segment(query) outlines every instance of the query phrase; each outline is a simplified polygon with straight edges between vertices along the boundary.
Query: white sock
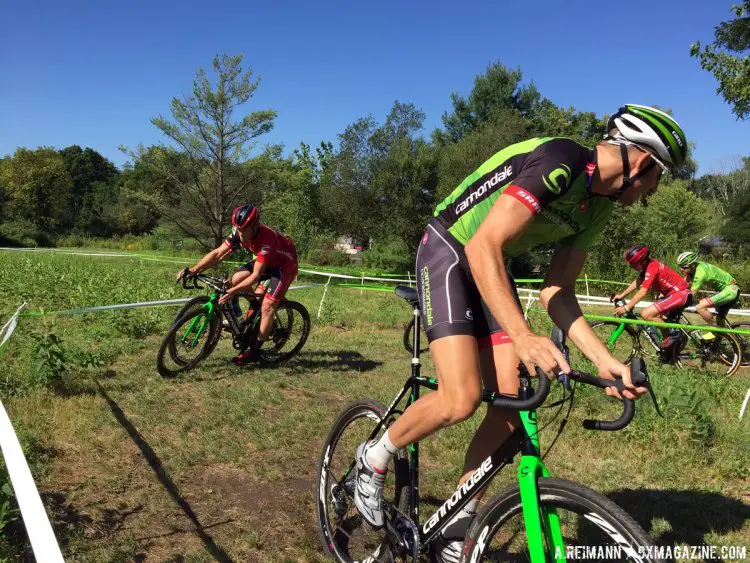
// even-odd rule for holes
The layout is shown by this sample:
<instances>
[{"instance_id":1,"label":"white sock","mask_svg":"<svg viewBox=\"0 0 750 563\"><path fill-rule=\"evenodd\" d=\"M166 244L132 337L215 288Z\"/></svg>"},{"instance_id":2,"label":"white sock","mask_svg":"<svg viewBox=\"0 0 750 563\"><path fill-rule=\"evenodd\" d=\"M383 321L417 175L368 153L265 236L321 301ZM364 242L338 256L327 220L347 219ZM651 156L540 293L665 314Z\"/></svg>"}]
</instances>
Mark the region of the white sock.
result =
<instances>
[{"instance_id":1,"label":"white sock","mask_svg":"<svg viewBox=\"0 0 750 563\"><path fill-rule=\"evenodd\" d=\"M365 458L368 464L375 469L382 471L386 471L392 457L398 452L399 448L393 445L390 439L388 430L387 430L378 441L366 449L365 454Z\"/></svg>"}]
</instances>

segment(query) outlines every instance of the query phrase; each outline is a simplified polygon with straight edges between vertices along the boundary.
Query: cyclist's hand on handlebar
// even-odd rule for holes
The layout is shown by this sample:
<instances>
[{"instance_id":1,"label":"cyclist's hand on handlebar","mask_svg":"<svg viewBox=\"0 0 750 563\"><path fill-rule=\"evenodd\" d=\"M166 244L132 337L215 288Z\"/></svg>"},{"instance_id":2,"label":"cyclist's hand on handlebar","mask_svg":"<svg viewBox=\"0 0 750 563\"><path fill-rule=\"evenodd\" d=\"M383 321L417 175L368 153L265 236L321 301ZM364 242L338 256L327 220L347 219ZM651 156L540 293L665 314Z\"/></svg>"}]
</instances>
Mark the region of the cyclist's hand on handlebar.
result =
<instances>
[{"instance_id":1,"label":"cyclist's hand on handlebar","mask_svg":"<svg viewBox=\"0 0 750 563\"><path fill-rule=\"evenodd\" d=\"M515 351L527 369L530 374L535 374L537 366L550 377L554 377L561 371L567 374L572 370L562 353L552 341L548 337L539 336L530 332L525 335L514 338L513 343Z\"/></svg>"},{"instance_id":2,"label":"cyclist's hand on handlebar","mask_svg":"<svg viewBox=\"0 0 750 563\"><path fill-rule=\"evenodd\" d=\"M221 296L218 302L221 306L222 305L230 301L234 298L234 296L231 292L231 290L228 290L225 294Z\"/></svg>"},{"instance_id":3,"label":"cyclist's hand on handlebar","mask_svg":"<svg viewBox=\"0 0 750 563\"><path fill-rule=\"evenodd\" d=\"M624 306L620 306L615 308L614 313L615 316L622 316L628 313L630 311Z\"/></svg>"},{"instance_id":4,"label":"cyclist's hand on handlebar","mask_svg":"<svg viewBox=\"0 0 750 563\"><path fill-rule=\"evenodd\" d=\"M609 297L609 301L610 303L614 303L619 297L615 294L611 294Z\"/></svg>"},{"instance_id":5,"label":"cyclist's hand on handlebar","mask_svg":"<svg viewBox=\"0 0 750 563\"><path fill-rule=\"evenodd\" d=\"M630 399L635 400L648 391L646 387L635 387L632 383L630 371L629 367L610 356L608 359L598 365L599 377L606 379L622 379L626 389L620 394L615 387L609 387L604 390L606 394L620 399L624 397Z\"/></svg>"},{"instance_id":6,"label":"cyclist's hand on handlebar","mask_svg":"<svg viewBox=\"0 0 750 563\"><path fill-rule=\"evenodd\" d=\"M178 283L186 277L193 275L191 271L188 267L183 268L178 274L176 278L176 283Z\"/></svg>"}]
</instances>

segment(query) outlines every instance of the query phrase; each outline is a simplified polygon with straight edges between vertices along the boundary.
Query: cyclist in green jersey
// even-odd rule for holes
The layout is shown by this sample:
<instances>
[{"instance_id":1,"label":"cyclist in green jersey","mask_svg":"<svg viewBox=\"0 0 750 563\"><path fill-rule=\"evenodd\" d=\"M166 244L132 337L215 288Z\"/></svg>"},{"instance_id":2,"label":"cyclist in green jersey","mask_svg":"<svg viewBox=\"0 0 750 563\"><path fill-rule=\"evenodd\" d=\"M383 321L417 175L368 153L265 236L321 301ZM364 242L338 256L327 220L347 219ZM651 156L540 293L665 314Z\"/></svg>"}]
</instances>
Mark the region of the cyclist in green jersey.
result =
<instances>
[{"instance_id":1,"label":"cyclist in green jersey","mask_svg":"<svg viewBox=\"0 0 750 563\"><path fill-rule=\"evenodd\" d=\"M701 299L696 308L696 312L709 324L713 324L713 318L708 308L713 307L717 308L730 305L739 297L740 290L734 277L729 273L714 265L699 260L698 252L688 251L680 254L677 259L678 264L687 282L691 284L690 289L694 294L705 285L716 291L714 295Z\"/></svg>"},{"instance_id":2,"label":"cyclist in green jersey","mask_svg":"<svg viewBox=\"0 0 750 563\"><path fill-rule=\"evenodd\" d=\"M480 404L482 387L515 397L519 386L518 367L521 361L533 375L537 366L550 376L571 369L550 338L535 335L525 321L511 279L504 267L505 260L523 253L543 243L557 242L539 297L542 305L582 352L597 366L600 376L611 379L622 378L628 389L622 393L631 399L646 390L631 384L628 368L613 357L588 326L575 297L574 286L593 241L604 228L616 202L629 205L655 192L664 169L679 167L684 161L688 147L683 131L672 117L651 107L628 104L610 118L605 138L592 150L565 138L538 138L506 147L478 167L438 206L422 238L416 258L421 313L439 383L438 391L425 395L408 407L379 440L361 444L357 451L355 504L366 522L376 528L383 527L382 494L390 458L402 448L471 416ZM489 408L466 453L462 484L520 422L517 413ZM475 497L457 517L451 535L445 535L447 553L450 548L460 549L463 533L478 502Z\"/></svg>"}]
</instances>

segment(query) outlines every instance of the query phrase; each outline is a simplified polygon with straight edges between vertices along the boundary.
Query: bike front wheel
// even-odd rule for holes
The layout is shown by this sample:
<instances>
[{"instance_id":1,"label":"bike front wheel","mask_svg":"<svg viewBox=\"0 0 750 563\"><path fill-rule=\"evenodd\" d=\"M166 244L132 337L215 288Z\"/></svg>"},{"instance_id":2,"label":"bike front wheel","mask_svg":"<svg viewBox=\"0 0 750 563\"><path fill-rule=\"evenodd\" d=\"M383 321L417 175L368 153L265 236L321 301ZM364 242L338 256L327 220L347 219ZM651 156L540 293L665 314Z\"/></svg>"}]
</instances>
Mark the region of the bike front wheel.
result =
<instances>
[{"instance_id":1,"label":"bike front wheel","mask_svg":"<svg viewBox=\"0 0 750 563\"><path fill-rule=\"evenodd\" d=\"M628 325L611 321L598 321L590 324L592 330L595 334L604 344L611 353L613 357L625 364L629 364L640 348L638 337L635 329Z\"/></svg>"},{"instance_id":2,"label":"bike front wheel","mask_svg":"<svg viewBox=\"0 0 750 563\"><path fill-rule=\"evenodd\" d=\"M157 356L157 371L164 377L173 377L178 374L193 368L213 350L218 340L220 329L218 316L200 308L187 313L177 320L172 326L162 341Z\"/></svg>"},{"instance_id":3,"label":"bike front wheel","mask_svg":"<svg viewBox=\"0 0 750 563\"><path fill-rule=\"evenodd\" d=\"M484 561L531 561L529 542L539 543L545 554L545 561L553 561L565 557L569 560L574 559L643 562L661 562L650 538L634 519L609 499L576 483L556 478L539 478L537 482L542 522L548 513L556 513L562 534L563 546L555 546L551 538L527 538L522 509L520 490L516 484L489 501L488 505L475 519L467 533L466 544L470 549L464 560L473 563Z\"/></svg>"},{"instance_id":4,"label":"bike front wheel","mask_svg":"<svg viewBox=\"0 0 750 563\"><path fill-rule=\"evenodd\" d=\"M340 562L368 561L384 563L396 560L397 556L390 545L385 529L375 530L365 523L354 505L354 455L358 445L370 438L377 425L384 418L387 408L371 398L348 404L334 423L324 445L318 469L318 477L315 495L319 536L326 554ZM384 498L391 506L404 507L405 503L400 501L403 494L408 494L408 463L404 455L399 452L385 483ZM393 421L389 420L383 426L379 435L372 437L376 440Z\"/></svg>"}]
</instances>

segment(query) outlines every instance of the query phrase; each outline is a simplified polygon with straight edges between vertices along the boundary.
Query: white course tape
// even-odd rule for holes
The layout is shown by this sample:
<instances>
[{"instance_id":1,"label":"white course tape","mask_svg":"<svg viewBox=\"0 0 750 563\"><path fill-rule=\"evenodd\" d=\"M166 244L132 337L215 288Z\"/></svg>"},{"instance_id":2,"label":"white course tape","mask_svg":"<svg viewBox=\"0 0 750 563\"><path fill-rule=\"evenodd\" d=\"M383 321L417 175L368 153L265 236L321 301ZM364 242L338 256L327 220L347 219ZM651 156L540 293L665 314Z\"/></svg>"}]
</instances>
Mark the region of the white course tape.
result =
<instances>
[{"instance_id":1,"label":"white course tape","mask_svg":"<svg viewBox=\"0 0 750 563\"><path fill-rule=\"evenodd\" d=\"M1 349L14 331L17 325L19 315L21 311L27 304L24 302L16 311L6 324L0 330L0 335L4 334L2 341L0 341L0 347Z\"/></svg>"},{"instance_id":2,"label":"white course tape","mask_svg":"<svg viewBox=\"0 0 750 563\"><path fill-rule=\"evenodd\" d=\"M746 408L748 404L749 401L750 403L750 389L749 387L745 397L740 411L739 418L740 419L742 419Z\"/></svg>"},{"instance_id":3,"label":"white course tape","mask_svg":"<svg viewBox=\"0 0 750 563\"><path fill-rule=\"evenodd\" d=\"M0 402L0 444L7 469L36 561L40 563L55 563L64 561L43 504L41 500L21 447L4 406Z\"/></svg>"}]
</instances>

